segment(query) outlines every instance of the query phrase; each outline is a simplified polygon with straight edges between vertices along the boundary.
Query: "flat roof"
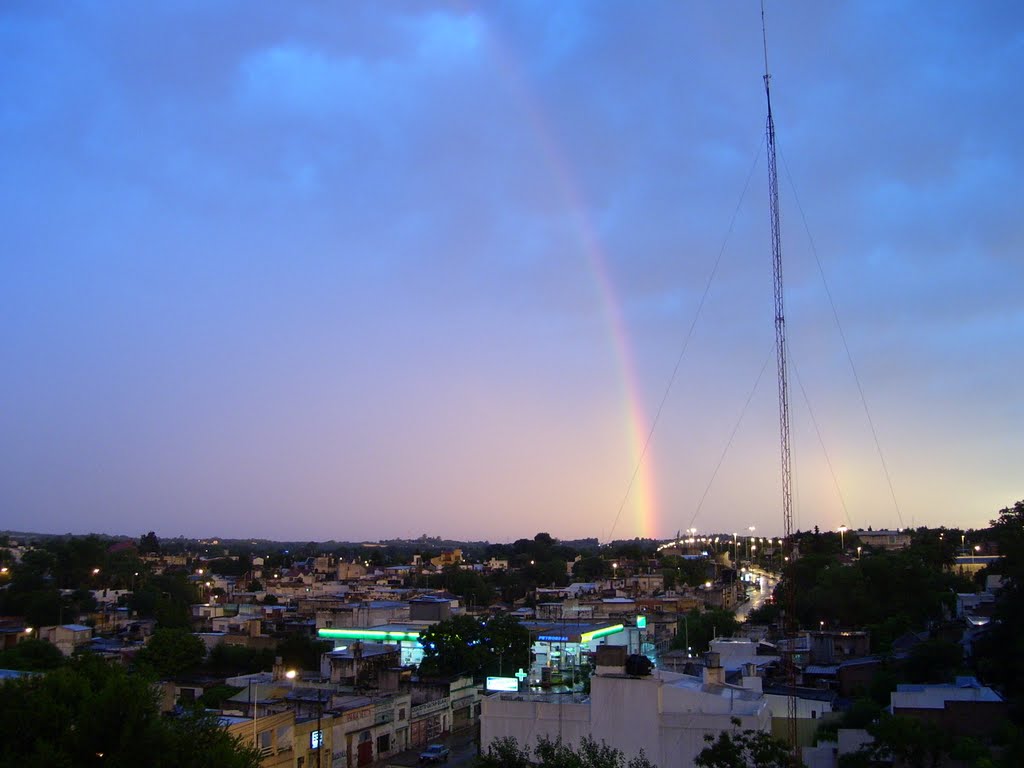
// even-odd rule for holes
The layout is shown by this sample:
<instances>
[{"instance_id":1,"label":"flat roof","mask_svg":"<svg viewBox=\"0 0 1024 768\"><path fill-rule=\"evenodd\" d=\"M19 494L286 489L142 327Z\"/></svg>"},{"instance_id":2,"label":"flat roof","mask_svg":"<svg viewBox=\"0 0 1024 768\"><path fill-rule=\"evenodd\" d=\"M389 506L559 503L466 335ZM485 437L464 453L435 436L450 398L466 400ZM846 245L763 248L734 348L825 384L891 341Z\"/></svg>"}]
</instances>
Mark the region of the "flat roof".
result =
<instances>
[{"instance_id":1,"label":"flat roof","mask_svg":"<svg viewBox=\"0 0 1024 768\"><path fill-rule=\"evenodd\" d=\"M617 622L562 622L524 621L520 623L531 632L539 641L552 642L572 642L584 644L588 643L592 640L618 633L624 631L624 625Z\"/></svg>"}]
</instances>

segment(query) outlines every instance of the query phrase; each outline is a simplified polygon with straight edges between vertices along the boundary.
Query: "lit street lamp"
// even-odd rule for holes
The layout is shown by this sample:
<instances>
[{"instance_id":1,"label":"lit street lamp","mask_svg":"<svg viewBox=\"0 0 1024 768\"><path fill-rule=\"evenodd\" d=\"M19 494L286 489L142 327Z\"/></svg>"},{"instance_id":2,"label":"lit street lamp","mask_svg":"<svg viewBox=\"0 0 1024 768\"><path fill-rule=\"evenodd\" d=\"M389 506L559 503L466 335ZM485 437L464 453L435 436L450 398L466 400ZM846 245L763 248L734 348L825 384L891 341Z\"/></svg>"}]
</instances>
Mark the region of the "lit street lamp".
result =
<instances>
[{"instance_id":1,"label":"lit street lamp","mask_svg":"<svg viewBox=\"0 0 1024 768\"><path fill-rule=\"evenodd\" d=\"M748 529L750 533L747 543L747 559L750 560L750 548L751 538L753 537L753 533L755 529L755 526L749 526Z\"/></svg>"},{"instance_id":2,"label":"lit street lamp","mask_svg":"<svg viewBox=\"0 0 1024 768\"><path fill-rule=\"evenodd\" d=\"M840 533L841 537L841 552L845 552L844 535L848 528L844 525L842 525L837 529Z\"/></svg>"}]
</instances>

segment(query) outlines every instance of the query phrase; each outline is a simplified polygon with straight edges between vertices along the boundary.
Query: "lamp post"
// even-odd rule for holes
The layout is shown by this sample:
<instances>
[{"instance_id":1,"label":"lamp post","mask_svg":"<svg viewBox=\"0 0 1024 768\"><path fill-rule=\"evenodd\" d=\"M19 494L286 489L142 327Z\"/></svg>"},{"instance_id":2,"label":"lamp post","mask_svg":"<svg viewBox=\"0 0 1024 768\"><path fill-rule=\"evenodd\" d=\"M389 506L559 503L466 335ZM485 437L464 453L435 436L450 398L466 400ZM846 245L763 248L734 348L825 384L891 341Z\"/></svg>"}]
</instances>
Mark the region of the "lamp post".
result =
<instances>
[{"instance_id":1,"label":"lamp post","mask_svg":"<svg viewBox=\"0 0 1024 768\"><path fill-rule=\"evenodd\" d=\"M976 556L980 549L980 545L974 545L972 552L972 565L976 565Z\"/></svg>"},{"instance_id":2,"label":"lamp post","mask_svg":"<svg viewBox=\"0 0 1024 768\"><path fill-rule=\"evenodd\" d=\"M838 528L841 538L841 552L845 552L844 535L847 529L846 525L842 525Z\"/></svg>"},{"instance_id":3,"label":"lamp post","mask_svg":"<svg viewBox=\"0 0 1024 768\"><path fill-rule=\"evenodd\" d=\"M684 611L683 615L684 625L684 638L686 646L687 652L687 658L690 658L690 649L688 637L688 616Z\"/></svg>"},{"instance_id":4,"label":"lamp post","mask_svg":"<svg viewBox=\"0 0 1024 768\"><path fill-rule=\"evenodd\" d=\"M753 533L755 529L755 526L749 526L748 531L750 532L750 536L748 537L747 546L747 555L748 561L750 558L750 548L751 540L753 537Z\"/></svg>"},{"instance_id":5,"label":"lamp post","mask_svg":"<svg viewBox=\"0 0 1024 768\"><path fill-rule=\"evenodd\" d=\"M862 546L858 546L857 549L857 559L860 560L861 556Z\"/></svg>"},{"instance_id":6,"label":"lamp post","mask_svg":"<svg viewBox=\"0 0 1024 768\"><path fill-rule=\"evenodd\" d=\"M318 687L317 692L318 713L317 722L317 768L321 768L321 758L323 746L322 718L323 706L321 691Z\"/></svg>"},{"instance_id":7,"label":"lamp post","mask_svg":"<svg viewBox=\"0 0 1024 768\"><path fill-rule=\"evenodd\" d=\"M253 693L254 688L258 696L258 684L253 677L249 677L250 695L250 702L253 706L253 745L254 749L258 749L257 730L257 711L256 700Z\"/></svg>"}]
</instances>

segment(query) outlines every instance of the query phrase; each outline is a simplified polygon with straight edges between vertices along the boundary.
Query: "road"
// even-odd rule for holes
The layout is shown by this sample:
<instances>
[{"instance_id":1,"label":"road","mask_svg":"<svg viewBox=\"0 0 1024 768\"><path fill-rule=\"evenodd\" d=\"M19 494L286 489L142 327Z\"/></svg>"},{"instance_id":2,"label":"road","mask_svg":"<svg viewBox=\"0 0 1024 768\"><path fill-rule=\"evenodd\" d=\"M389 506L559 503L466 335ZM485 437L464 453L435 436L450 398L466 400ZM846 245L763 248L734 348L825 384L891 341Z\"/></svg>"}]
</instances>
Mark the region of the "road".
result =
<instances>
[{"instance_id":1,"label":"road","mask_svg":"<svg viewBox=\"0 0 1024 768\"><path fill-rule=\"evenodd\" d=\"M745 622L749 613L764 604L772 595L776 585L777 581L775 576L765 571L750 569L759 576L759 583L760 589L751 589L749 593L751 596L749 600L738 607L735 613L738 621Z\"/></svg>"},{"instance_id":2,"label":"road","mask_svg":"<svg viewBox=\"0 0 1024 768\"><path fill-rule=\"evenodd\" d=\"M440 768L467 768L474 764L477 755L476 728L470 728L439 739L431 743L442 743L448 746L451 751L447 762L436 764ZM401 768L419 767L418 756L423 747L417 747L392 756L379 764Z\"/></svg>"}]
</instances>

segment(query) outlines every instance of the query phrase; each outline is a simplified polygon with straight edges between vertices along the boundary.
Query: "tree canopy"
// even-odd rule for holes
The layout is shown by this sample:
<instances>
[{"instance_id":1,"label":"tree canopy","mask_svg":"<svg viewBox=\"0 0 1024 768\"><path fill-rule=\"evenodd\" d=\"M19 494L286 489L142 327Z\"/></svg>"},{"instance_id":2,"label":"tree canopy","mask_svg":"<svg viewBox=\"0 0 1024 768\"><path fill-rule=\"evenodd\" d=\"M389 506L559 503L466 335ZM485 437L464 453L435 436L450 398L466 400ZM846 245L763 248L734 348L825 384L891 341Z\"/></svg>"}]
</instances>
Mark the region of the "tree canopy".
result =
<instances>
[{"instance_id":1,"label":"tree canopy","mask_svg":"<svg viewBox=\"0 0 1024 768\"><path fill-rule=\"evenodd\" d=\"M197 667L203 662L206 654L206 647L199 638L184 629L174 628L170 629L158 629L138 653L135 660L136 666L141 670L160 678L172 677Z\"/></svg>"},{"instance_id":2,"label":"tree canopy","mask_svg":"<svg viewBox=\"0 0 1024 768\"><path fill-rule=\"evenodd\" d=\"M6 681L0 689L0 764L32 766L120 766L143 765L159 768L188 765L197 768L257 768L260 764L259 753L231 738L212 717L195 714L180 718L161 717L154 692L147 681L88 653L46 674Z\"/></svg>"},{"instance_id":3,"label":"tree canopy","mask_svg":"<svg viewBox=\"0 0 1024 768\"><path fill-rule=\"evenodd\" d=\"M513 617L503 614L484 621L468 615L459 615L433 625L419 636L424 649L424 656L420 666L421 674L447 675L465 673L481 676L513 672L520 666L528 666L530 659L530 640L528 631Z\"/></svg>"},{"instance_id":4,"label":"tree canopy","mask_svg":"<svg viewBox=\"0 0 1024 768\"><path fill-rule=\"evenodd\" d=\"M996 520L992 521L991 535L996 541L1002 556L998 564L992 567L1005 578L1003 586L997 595L993 618L988 631L974 646L976 663L983 678L1002 692L1010 707L1011 715L1016 723L1024 724L1024 499L1000 511Z\"/></svg>"},{"instance_id":5,"label":"tree canopy","mask_svg":"<svg viewBox=\"0 0 1024 768\"><path fill-rule=\"evenodd\" d=\"M709 734L704 736L707 746L695 757L694 764L700 768L792 768L793 764L791 753L787 744L766 732L750 730L739 731L740 720L732 717L733 731L721 731L717 737Z\"/></svg>"},{"instance_id":6,"label":"tree canopy","mask_svg":"<svg viewBox=\"0 0 1024 768\"><path fill-rule=\"evenodd\" d=\"M696 608L685 615L678 623L677 633L672 643L673 648L686 650L689 645L695 655L709 650L710 641L716 637L731 637L739 630L740 624L733 612L722 609L713 609L703 612Z\"/></svg>"},{"instance_id":7,"label":"tree canopy","mask_svg":"<svg viewBox=\"0 0 1024 768\"><path fill-rule=\"evenodd\" d=\"M583 738L578 749L574 749L558 740L540 737L532 754L511 738L501 738L494 741L489 747L487 752L477 759L477 768L655 768L643 752L627 761L622 751L588 737Z\"/></svg>"}]
</instances>

